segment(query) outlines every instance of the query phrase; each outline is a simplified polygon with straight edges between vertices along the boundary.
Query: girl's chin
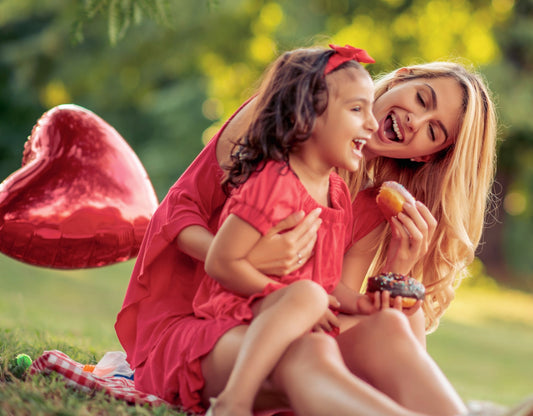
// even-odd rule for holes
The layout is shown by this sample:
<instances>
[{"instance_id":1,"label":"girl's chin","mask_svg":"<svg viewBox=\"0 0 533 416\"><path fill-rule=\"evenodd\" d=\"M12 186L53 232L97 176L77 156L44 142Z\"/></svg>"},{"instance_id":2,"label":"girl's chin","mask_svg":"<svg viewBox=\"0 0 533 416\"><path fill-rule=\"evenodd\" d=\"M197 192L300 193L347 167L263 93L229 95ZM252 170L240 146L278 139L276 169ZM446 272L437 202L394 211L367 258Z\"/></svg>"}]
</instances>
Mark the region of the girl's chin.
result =
<instances>
[{"instance_id":1,"label":"girl's chin","mask_svg":"<svg viewBox=\"0 0 533 416\"><path fill-rule=\"evenodd\" d=\"M376 152L366 146L364 150L363 149L363 154L364 158L366 161L370 160L379 156Z\"/></svg>"}]
</instances>

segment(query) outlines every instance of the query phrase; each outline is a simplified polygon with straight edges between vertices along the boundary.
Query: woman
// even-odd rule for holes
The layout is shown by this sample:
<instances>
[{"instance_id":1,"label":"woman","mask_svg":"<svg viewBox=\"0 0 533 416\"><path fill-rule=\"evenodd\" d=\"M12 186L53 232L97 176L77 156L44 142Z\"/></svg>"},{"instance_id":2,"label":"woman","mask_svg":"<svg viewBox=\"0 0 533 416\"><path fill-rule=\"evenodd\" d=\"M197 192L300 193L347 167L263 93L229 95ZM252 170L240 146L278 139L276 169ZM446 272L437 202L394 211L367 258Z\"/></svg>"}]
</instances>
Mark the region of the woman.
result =
<instances>
[{"instance_id":1,"label":"woman","mask_svg":"<svg viewBox=\"0 0 533 416\"><path fill-rule=\"evenodd\" d=\"M190 336L201 323L191 315L191 302L203 271L202 262L212 239L220 208L226 198L219 186L223 173L219 166L225 163L231 150L231 138L238 137L253 106L248 101L208 145L173 187L154 216L147 231L116 326L118 335L136 372L136 386L176 403L188 400L199 403L193 410L202 411L210 397L218 395L224 386L246 330L245 326L236 327L224 334L210 354L202 358L202 366L197 378L178 383L174 375L177 369L172 367L172 345L177 345L181 337ZM389 308L385 293L383 301L383 311L369 316L352 327L351 316L341 321L341 334L335 339L320 333L307 334L291 344L257 397L255 408L269 410L291 406L297 414L316 415L334 412L338 414L437 414L448 415L465 413L464 405L416 337L405 315ZM449 137L443 147L431 140L428 153L409 156L416 158L445 151L455 157L467 137L466 128L474 132L468 139L477 144L485 140L483 164L493 163L489 148L494 146L494 125L483 127L483 123L494 122L492 106L480 81L474 77L467 82L477 84L466 89L455 89L455 122L448 126L445 110L438 105L431 106L433 117L423 122L427 136L433 138L430 127L436 123L445 127ZM297 222L296 215L261 240L248 256L251 263L266 273L286 272L297 267L308 259L312 251L314 231L319 225L317 217L309 217L290 232L281 235L276 232ZM429 244L438 245L441 241L431 241L432 225L421 205L409 210L407 218L398 218L410 229L415 225L419 232L407 234L398 226L388 249L393 254L387 268L407 273ZM385 92L376 95L376 108L399 90L399 97L411 98L411 91L400 88L413 85L417 78L404 80L395 73ZM278 240L286 244L293 250L290 262L283 267L275 260L286 256L268 255ZM371 249L363 257L348 256L356 274L368 266L374 254ZM380 154L396 147L380 141L379 135L367 143L368 151L381 146ZM380 131L391 132L392 118L375 116L380 122ZM423 316L420 312L413 317L418 338L424 327ZM481 102L486 115L470 116L471 110ZM371 247L371 226L357 236L367 235L364 247ZM438 72L435 80L452 77ZM374 227L384 220L373 218ZM465 168L468 175L475 174L474 170ZM415 101L421 92L415 88ZM269 257L265 263L256 260ZM426 183L422 182L418 188L423 189Z\"/></svg>"},{"instance_id":2,"label":"woman","mask_svg":"<svg viewBox=\"0 0 533 416\"><path fill-rule=\"evenodd\" d=\"M364 151L367 168L359 171L359 175L350 179L353 190L370 183L376 188L385 181L392 180L400 182L428 207L437 221L436 231L425 256L418 256L415 263L406 258L407 264L397 270L403 274L410 272L426 285L426 299L423 305L427 330L434 329L453 298L454 289L465 275L465 269L472 261L481 236L495 168L496 148L496 117L489 93L478 77L461 66L453 63L436 62L402 69L383 77L376 82L376 103L374 112L380 124L380 132L365 147ZM351 249L351 254L357 256L371 247L379 253L371 274L384 267L389 238L382 238L386 228L383 223ZM453 97L463 96L459 112L454 107ZM363 278L370 261L367 257L367 264L361 266ZM363 218L354 207L354 219ZM355 279L353 287L359 287L363 281ZM443 117L435 117L439 111L443 111ZM459 113L459 123L453 118Z\"/></svg>"}]
</instances>

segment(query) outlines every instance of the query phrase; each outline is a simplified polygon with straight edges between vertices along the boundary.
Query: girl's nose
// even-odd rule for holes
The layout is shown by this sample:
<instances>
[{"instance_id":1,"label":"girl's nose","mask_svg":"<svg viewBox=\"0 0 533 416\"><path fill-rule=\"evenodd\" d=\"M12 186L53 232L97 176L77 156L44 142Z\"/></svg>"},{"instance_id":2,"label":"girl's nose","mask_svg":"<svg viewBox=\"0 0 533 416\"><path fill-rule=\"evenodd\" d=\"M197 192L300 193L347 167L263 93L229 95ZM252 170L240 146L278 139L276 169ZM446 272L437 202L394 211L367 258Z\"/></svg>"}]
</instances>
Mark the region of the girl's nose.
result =
<instances>
[{"instance_id":1,"label":"girl's nose","mask_svg":"<svg viewBox=\"0 0 533 416\"><path fill-rule=\"evenodd\" d=\"M378 129L379 125L373 113L370 113L369 117L367 117L367 129L372 132L376 132Z\"/></svg>"}]
</instances>

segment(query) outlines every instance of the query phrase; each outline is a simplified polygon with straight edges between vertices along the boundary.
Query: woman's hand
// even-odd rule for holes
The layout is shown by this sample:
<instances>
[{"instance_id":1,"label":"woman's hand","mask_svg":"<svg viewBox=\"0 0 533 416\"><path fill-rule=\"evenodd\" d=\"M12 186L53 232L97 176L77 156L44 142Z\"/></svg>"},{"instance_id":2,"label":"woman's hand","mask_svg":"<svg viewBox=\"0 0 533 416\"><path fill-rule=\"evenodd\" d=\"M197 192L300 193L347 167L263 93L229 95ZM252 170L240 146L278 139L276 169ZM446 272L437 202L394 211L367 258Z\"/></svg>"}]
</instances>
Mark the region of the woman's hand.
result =
<instances>
[{"instance_id":1,"label":"woman's hand","mask_svg":"<svg viewBox=\"0 0 533 416\"><path fill-rule=\"evenodd\" d=\"M405 275L409 274L416 262L426 254L438 223L427 207L418 200L414 206L408 203L404 205L404 211L399 213L397 217L391 217L390 222L391 230L392 234L387 256L387 261L383 271L391 271Z\"/></svg>"},{"instance_id":2,"label":"woman's hand","mask_svg":"<svg viewBox=\"0 0 533 416\"><path fill-rule=\"evenodd\" d=\"M319 208L312 211L304 218L304 213L300 211L292 214L272 228L256 243L247 256L247 260L257 269L263 273L269 275L284 276L301 267L309 259L312 254L317 237L317 232L322 222L319 216L321 211Z\"/></svg>"},{"instance_id":3,"label":"woman's hand","mask_svg":"<svg viewBox=\"0 0 533 416\"><path fill-rule=\"evenodd\" d=\"M382 292L376 292L360 296L357 302L359 313L369 315L380 310L391 308L399 310L408 316L414 315L420 308L422 304L422 300L418 300L412 307L407 308L403 308L402 303L402 297L398 296L391 299L389 291L384 291Z\"/></svg>"}]
</instances>

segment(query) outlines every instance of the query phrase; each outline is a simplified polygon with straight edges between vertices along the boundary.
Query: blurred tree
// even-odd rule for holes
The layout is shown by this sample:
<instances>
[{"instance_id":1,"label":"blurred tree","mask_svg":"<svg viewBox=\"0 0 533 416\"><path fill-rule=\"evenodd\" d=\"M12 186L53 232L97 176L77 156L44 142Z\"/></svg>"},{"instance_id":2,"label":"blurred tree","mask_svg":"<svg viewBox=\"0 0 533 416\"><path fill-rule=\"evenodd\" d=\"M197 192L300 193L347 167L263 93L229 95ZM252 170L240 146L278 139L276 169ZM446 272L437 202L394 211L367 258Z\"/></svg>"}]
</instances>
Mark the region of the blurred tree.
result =
<instances>
[{"instance_id":1,"label":"blurred tree","mask_svg":"<svg viewBox=\"0 0 533 416\"><path fill-rule=\"evenodd\" d=\"M500 101L501 116L506 126L501 132L507 139L501 147L501 182L505 187L506 214L503 232L498 231L494 245L501 255L498 262L531 272L531 257L520 233L530 221L531 193L531 147L531 119L527 113L531 106L531 76L527 72L531 67L531 0L471 0L296 0L289 2L270 0L215 0L170 2L166 0L86 0L82 2L23 0L3 0L0 4L0 176L4 177L20 166L23 143L41 114L55 105L72 102L90 109L113 125L133 147L145 166L160 198L187 166L218 127L252 91L265 67L283 50L316 44L349 43L368 49L379 63L367 67L374 74L421 61L459 58L478 67L487 77ZM481 254L491 254L492 235L499 227L492 227L487 233L487 244ZM501 247L509 247L507 254Z\"/></svg>"},{"instance_id":2,"label":"blurred tree","mask_svg":"<svg viewBox=\"0 0 533 416\"><path fill-rule=\"evenodd\" d=\"M533 230L533 120L531 113L533 106L533 0L519 0L514 3L514 11L511 17L497 25L495 34L502 51L503 59L487 67L485 72L493 90L497 93L501 123L501 134L503 138L499 151L497 181L494 190L504 202L495 213L495 219L485 230L485 245L480 255L489 273L502 281L510 282L533 291L533 246L530 241Z\"/></svg>"}]
</instances>

